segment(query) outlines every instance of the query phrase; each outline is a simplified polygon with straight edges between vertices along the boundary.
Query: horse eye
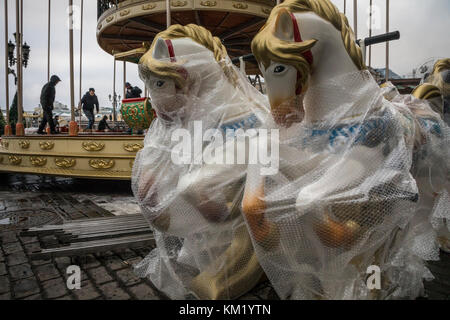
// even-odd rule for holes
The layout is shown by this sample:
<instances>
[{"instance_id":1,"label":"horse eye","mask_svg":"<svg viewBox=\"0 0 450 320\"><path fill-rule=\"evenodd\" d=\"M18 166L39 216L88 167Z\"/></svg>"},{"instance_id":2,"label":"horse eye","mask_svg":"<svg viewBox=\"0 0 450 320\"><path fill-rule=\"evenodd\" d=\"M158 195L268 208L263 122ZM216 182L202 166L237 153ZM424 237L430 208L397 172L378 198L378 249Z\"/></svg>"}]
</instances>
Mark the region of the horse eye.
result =
<instances>
[{"instance_id":1,"label":"horse eye","mask_svg":"<svg viewBox=\"0 0 450 320\"><path fill-rule=\"evenodd\" d=\"M278 65L280 66L276 66L274 70L274 73L282 73L286 68L284 66Z\"/></svg>"},{"instance_id":2,"label":"horse eye","mask_svg":"<svg viewBox=\"0 0 450 320\"><path fill-rule=\"evenodd\" d=\"M160 80L156 82L156 86L158 87L162 87L163 86L165 82L161 80Z\"/></svg>"}]
</instances>

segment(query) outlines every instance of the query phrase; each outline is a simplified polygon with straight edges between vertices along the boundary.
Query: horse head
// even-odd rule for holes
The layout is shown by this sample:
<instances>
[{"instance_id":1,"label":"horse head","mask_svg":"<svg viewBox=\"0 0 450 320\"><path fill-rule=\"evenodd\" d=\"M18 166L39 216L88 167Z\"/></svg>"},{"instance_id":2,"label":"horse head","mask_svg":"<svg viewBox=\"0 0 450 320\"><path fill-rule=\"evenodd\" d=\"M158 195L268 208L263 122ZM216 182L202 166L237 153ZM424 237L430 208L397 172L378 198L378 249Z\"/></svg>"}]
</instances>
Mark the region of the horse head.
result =
<instances>
[{"instance_id":1,"label":"horse head","mask_svg":"<svg viewBox=\"0 0 450 320\"><path fill-rule=\"evenodd\" d=\"M258 62L266 83L273 116L277 123L288 127L294 122L300 122L304 116L306 121L313 121L320 120L328 113L331 106L312 104L304 103L304 97L308 95L308 88L340 75L364 69L361 51L354 40L354 35L348 24L347 20L329 0L320 1L316 0L287 0L273 9L266 24L255 37L252 43L252 50Z\"/></svg>"}]
</instances>

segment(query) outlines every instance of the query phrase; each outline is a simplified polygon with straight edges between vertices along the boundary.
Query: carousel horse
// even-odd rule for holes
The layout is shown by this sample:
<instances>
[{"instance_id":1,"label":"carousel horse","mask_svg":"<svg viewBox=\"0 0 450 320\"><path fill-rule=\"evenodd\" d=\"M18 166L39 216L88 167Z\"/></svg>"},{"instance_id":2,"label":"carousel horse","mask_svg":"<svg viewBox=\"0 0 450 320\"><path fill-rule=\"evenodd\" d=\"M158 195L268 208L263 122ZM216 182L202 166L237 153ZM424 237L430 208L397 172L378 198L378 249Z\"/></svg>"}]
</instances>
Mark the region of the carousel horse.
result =
<instances>
[{"instance_id":1,"label":"carousel horse","mask_svg":"<svg viewBox=\"0 0 450 320\"><path fill-rule=\"evenodd\" d=\"M437 250L429 212L419 213L417 209L419 190L411 172L413 146L416 138L415 115L406 107L398 108L383 98L381 90L367 70L347 20L329 0L287 0L273 9L266 23L252 42L252 49L265 80L275 128L280 129L280 169L277 175L266 177L259 175L256 166L249 166L243 201L243 211L260 264L281 298L306 299L318 298L333 299L351 299L415 297L423 290L423 279L430 274L422 261L427 257L436 257ZM366 270L371 265L378 266L381 271L381 290L371 291L366 282ZM444 212L448 211L448 203L440 202Z\"/></svg>"},{"instance_id":2,"label":"carousel horse","mask_svg":"<svg viewBox=\"0 0 450 320\"><path fill-rule=\"evenodd\" d=\"M150 49L141 59L139 65L140 76L149 89L153 106L158 116L152 123L144 142L144 147L137 155L133 170L132 180L133 190L144 215L154 230L157 247L137 268L137 272L150 278L156 287L172 298L229 299L238 297L254 287L264 276L255 254L240 210L247 165L221 162L230 155L241 154L248 156L245 141L238 141L234 133L239 129L257 128L269 112L264 96L255 90L233 66L221 41L204 28L196 25L174 25L156 36ZM174 137L181 137L183 132L191 134L183 146L192 146L194 151L186 151L175 163L173 153L179 154L180 144L175 144ZM206 131L218 129L205 140ZM195 131L200 122L202 128L199 133ZM217 143L226 132L223 143ZM201 159L209 154L209 162ZM203 140L197 141L198 134Z\"/></svg>"}]
</instances>

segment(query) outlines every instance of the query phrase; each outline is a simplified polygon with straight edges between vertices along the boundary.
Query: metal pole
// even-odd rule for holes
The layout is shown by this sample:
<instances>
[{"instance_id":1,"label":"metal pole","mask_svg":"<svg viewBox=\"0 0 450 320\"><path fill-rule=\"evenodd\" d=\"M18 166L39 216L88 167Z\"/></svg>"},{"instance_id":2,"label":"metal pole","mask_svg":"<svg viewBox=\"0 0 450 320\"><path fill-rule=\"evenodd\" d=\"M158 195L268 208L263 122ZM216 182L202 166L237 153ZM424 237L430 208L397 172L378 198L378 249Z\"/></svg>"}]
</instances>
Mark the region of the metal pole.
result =
<instances>
[{"instance_id":1,"label":"metal pole","mask_svg":"<svg viewBox=\"0 0 450 320\"><path fill-rule=\"evenodd\" d=\"M80 62L79 81L79 100L81 103L82 95L82 74L83 50L83 45L82 47L83 41L83 16L84 2L85 1L81 0L81 20L80 25L81 23L80 30ZM81 110L79 110L79 120L81 126Z\"/></svg>"},{"instance_id":2,"label":"metal pole","mask_svg":"<svg viewBox=\"0 0 450 320\"><path fill-rule=\"evenodd\" d=\"M171 25L171 13L170 0L166 0L166 25L168 29Z\"/></svg>"},{"instance_id":3,"label":"metal pole","mask_svg":"<svg viewBox=\"0 0 450 320\"><path fill-rule=\"evenodd\" d=\"M47 56L48 54L47 69L47 82L51 81L50 80L50 43L51 37L50 39L51 33L51 0L48 0L48 51Z\"/></svg>"},{"instance_id":4,"label":"metal pole","mask_svg":"<svg viewBox=\"0 0 450 320\"><path fill-rule=\"evenodd\" d=\"M75 122L74 97L74 65L73 44L73 0L69 0L69 43L70 63L69 61L70 67L70 93L71 113L71 122Z\"/></svg>"},{"instance_id":5,"label":"metal pole","mask_svg":"<svg viewBox=\"0 0 450 320\"><path fill-rule=\"evenodd\" d=\"M369 37L372 37L372 14L373 4L373 0L370 0L370 13L369 22L370 26L369 27ZM369 46L369 67L371 67L372 51L372 46Z\"/></svg>"},{"instance_id":6,"label":"metal pole","mask_svg":"<svg viewBox=\"0 0 450 320\"><path fill-rule=\"evenodd\" d=\"M354 0L354 29L355 39L358 39L358 27L357 10L357 0Z\"/></svg>"},{"instance_id":7,"label":"metal pole","mask_svg":"<svg viewBox=\"0 0 450 320\"><path fill-rule=\"evenodd\" d=\"M6 101L6 125L9 125L9 77L8 50L8 0L5 0L5 83L6 91L5 95Z\"/></svg>"},{"instance_id":8,"label":"metal pole","mask_svg":"<svg viewBox=\"0 0 450 320\"><path fill-rule=\"evenodd\" d=\"M18 79L17 84L17 104L18 120L16 126L16 135L20 136L24 135L23 128L23 110L22 87L21 85L22 81L22 49L21 20L20 22L21 14L21 8L19 0L16 0L16 34L17 56L17 75Z\"/></svg>"},{"instance_id":9,"label":"metal pole","mask_svg":"<svg viewBox=\"0 0 450 320\"><path fill-rule=\"evenodd\" d=\"M127 98L126 97L126 90L125 86L126 80L126 62L124 59L123 64L123 99Z\"/></svg>"},{"instance_id":10,"label":"metal pole","mask_svg":"<svg viewBox=\"0 0 450 320\"><path fill-rule=\"evenodd\" d=\"M116 60L114 56L114 65L113 86L113 111L114 123L116 123L116 100L117 100L115 88L116 86Z\"/></svg>"},{"instance_id":11,"label":"metal pole","mask_svg":"<svg viewBox=\"0 0 450 320\"><path fill-rule=\"evenodd\" d=\"M344 0L344 15L346 15L346 0Z\"/></svg>"},{"instance_id":12,"label":"metal pole","mask_svg":"<svg viewBox=\"0 0 450 320\"><path fill-rule=\"evenodd\" d=\"M386 42L386 64L385 77L386 81L389 81L389 42ZM390 26L389 25L389 20L390 11L389 13L390 7L389 0L386 0L386 33L390 32L389 31Z\"/></svg>"}]
</instances>

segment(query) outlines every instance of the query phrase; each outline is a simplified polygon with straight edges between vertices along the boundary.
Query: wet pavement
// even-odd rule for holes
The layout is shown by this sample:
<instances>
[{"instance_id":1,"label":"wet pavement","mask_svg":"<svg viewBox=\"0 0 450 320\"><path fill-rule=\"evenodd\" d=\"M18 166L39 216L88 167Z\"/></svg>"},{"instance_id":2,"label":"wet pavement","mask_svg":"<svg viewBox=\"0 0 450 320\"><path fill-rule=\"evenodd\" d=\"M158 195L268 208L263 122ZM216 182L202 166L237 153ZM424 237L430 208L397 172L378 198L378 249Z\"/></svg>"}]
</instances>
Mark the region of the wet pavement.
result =
<instances>
[{"instance_id":1,"label":"wet pavement","mask_svg":"<svg viewBox=\"0 0 450 320\"><path fill-rule=\"evenodd\" d=\"M127 249L118 251L111 251L73 258L63 257L46 260L30 260L30 254L40 248L39 239L34 237L25 237L18 235L21 229L50 223L55 224L68 220L91 217L99 217L140 213L139 208L132 194L130 182L126 181L92 180L69 178L11 174L0 173L0 300L19 299L53 299L76 300L109 299L167 299L164 294L155 289L150 281L138 277L134 274L132 266L142 260L152 248ZM441 253L441 261L432 263L428 266L435 277L434 281L426 283L426 296L431 299L450 299L450 255ZM240 299L247 300L279 299L277 295L269 283L265 281ZM81 269L81 290L69 290L66 285L67 267L73 264L79 265Z\"/></svg>"}]
</instances>

